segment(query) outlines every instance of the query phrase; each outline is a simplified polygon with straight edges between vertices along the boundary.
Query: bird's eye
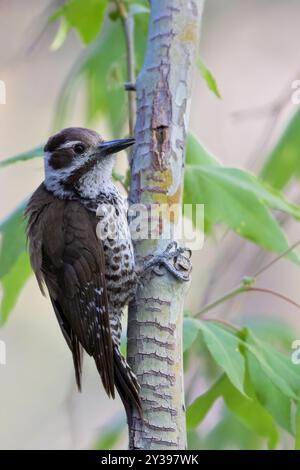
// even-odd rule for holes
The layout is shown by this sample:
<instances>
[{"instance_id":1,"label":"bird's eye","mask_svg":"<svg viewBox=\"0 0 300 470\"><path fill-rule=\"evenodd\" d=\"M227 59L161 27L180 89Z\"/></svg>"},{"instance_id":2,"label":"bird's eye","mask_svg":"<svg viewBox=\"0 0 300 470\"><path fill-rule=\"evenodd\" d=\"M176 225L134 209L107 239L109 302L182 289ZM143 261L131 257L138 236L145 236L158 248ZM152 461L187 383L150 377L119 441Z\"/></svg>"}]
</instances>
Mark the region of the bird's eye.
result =
<instances>
[{"instance_id":1,"label":"bird's eye","mask_svg":"<svg viewBox=\"0 0 300 470\"><path fill-rule=\"evenodd\" d=\"M74 151L78 154L82 154L84 152L85 148L83 144L76 144L74 147Z\"/></svg>"}]
</instances>

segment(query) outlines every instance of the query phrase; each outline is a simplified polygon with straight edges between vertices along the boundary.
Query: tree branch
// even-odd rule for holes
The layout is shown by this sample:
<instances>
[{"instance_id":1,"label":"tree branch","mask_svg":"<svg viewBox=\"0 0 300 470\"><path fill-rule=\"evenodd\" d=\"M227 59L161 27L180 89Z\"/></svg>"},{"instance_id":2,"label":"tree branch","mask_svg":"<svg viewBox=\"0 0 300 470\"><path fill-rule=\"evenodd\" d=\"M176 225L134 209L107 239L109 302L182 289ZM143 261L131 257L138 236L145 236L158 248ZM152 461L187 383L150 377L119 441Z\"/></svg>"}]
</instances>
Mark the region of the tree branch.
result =
<instances>
[{"instance_id":1,"label":"tree branch","mask_svg":"<svg viewBox=\"0 0 300 470\"><path fill-rule=\"evenodd\" d=\"M196 315L196 317L200 316L209 311L213 309L227 301L241 294L245 293L254 292L258 292L275 296L289 303L300 310L300 304L291 299L283 294L272 290L271 289L254 287L242 284L236 288L227 293L211 303L202 308Z\"/></svg>"},{"instance_id":2,"label":"tree branch","mask_svg":"<svg viewBox=\"0 0 300 470\"><path fill-rule=\"evenodd\" d=\"M127 56L127 62L128 80L131 87L135 85L136 80L135 69L135 62L134 39L134 18L129 13L123 21L125 36L126 40ZM136 111L135 91L127 87L128 95L129 117L129 135L132 136L134 131Z\"/></svg>"},{"instance_id":3,"label":"tree branch","mask_svg":"<svg viewBox=\"0 0 300 470\"><path fill-rule=\"evenodd\" d=\"M134 89L136 80L135 63L134 33L134 17L127 11L125 6L122 1L116 0L116 5L118 9L121 19L123 26L125 36L126 46L127 70L127 76L128 82L125 86L125 88L128 92L128 107L129 131L129 135L132 136L134 132L135 121L136 111L135 90Z\"/></svg>"},{"instance_id":4,"label":"tree branch","mask_svg":"<svg viewBox=\"0 0 300 470\"><path fill-rule=\"evenodd\" d=\"M170 206L176 204L181 209L184 159L193 67L195 63L199 39L200 22L204 0L152 0L148 42L144 65L137 81L137 122L135 131L136 143L132 161L131 176L130 204L141 203L148 207L153 204ZM130 449L183 449L186 445L182 356L182 327L184 298L189 284L175 279L171 274L166 272L162 277L152 274L144 285L139 287L135 302L130 305L128 323L128 360L138 379L141 386L141 395L144 419L135 416L130 429ZM135 243L136 261L142 261L150 255L162 252L174 236L175 220L170 220L164 212L162 218L162 225L171 235L165 239L153 240L141 240Z\"/></svg>"}]
</instances>

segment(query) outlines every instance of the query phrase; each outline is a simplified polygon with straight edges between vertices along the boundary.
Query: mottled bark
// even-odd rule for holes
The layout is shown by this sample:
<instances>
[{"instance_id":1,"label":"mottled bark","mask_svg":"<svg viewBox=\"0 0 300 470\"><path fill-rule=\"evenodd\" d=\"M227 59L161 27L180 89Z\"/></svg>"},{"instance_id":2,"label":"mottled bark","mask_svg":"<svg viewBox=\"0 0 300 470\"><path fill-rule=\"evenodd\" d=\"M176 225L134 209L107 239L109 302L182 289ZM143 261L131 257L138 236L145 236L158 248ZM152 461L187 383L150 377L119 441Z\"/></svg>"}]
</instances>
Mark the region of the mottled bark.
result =
<instances>
[{"instance_id":1,"label":"mottled bark","mask_svg":"<svg viewBox=\"0 0 300 470\"><path fill-rule=\"evenodd\" d=\"M132 161L132 178L130 196L130 202L135 203L167 205L181 204L182 194L185 149L193 67L195 63L199 40L200 22L204 0L152 0L148 43L144 65L137 81L137 106L136 145ZM144 416L143 422L136 415L130 431L130 447L138 449L184 449L186 445L185 418L182 356L182 328L183 306L188 283L182 282L166 271L162 277L152 273L138 290L136 301L130 306L128 324L128 361L139 379ZM149 254L161 253L170 241L170 240L143 240L135 243L137 260L145 259ZM176 223L176 218L163 221L172 229Z\"/></svg>"}]
</instances>

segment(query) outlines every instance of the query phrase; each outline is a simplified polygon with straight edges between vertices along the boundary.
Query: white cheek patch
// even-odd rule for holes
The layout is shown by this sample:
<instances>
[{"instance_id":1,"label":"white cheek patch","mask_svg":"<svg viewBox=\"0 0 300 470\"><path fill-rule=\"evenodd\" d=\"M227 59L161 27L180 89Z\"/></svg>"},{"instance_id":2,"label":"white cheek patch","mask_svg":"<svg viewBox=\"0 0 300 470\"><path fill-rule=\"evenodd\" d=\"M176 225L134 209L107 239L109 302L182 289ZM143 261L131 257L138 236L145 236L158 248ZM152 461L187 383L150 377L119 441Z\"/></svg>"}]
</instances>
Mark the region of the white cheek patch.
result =
<instances>
[{"instance_id":1,"label":"white cheek patch","mask_svg":"<svg viewBox=\"0 0 300 470\"><path fill-rule=\"evenodd\" d=\"M76 192L85 198L94 199L98 196L100 192L109 192L113 186L111 178L113 166L115 161L115 156L113 155L101 160L89 171L80 178L76 185ZM65 189L64 182L78 169L87 163L91 157L92 153L79 155L74 158L70 166L57 169L52 168L50 161L52 153L46 152L44 157L45 179L44 183L47 190L52 191L58 198L71 197L75 194L72 189ZM60 149L67 148L79 142L76 141L72 141L60 147Z\"/></svg>"},{"instance_id":2,"label":"white cheek patch","mask_svg":"<svg viewBox=\"0 0 300 470\"><path fill-rule=\"evenodd\" d=\"M58 169L54 169L50 164L51 154L50 152L46 152L44 158L44 166L45 178L44 182L46 189L47 189L55 194L59 197L63 197L71 194L71 191L64 189L63 184L71 175L75 171L83 165L90 159L90 155L81 155L77 158L74 158L71 164L67 167L62 168ZM75 140L72 144L74 145Z\"/></svg>"}]
</instances>

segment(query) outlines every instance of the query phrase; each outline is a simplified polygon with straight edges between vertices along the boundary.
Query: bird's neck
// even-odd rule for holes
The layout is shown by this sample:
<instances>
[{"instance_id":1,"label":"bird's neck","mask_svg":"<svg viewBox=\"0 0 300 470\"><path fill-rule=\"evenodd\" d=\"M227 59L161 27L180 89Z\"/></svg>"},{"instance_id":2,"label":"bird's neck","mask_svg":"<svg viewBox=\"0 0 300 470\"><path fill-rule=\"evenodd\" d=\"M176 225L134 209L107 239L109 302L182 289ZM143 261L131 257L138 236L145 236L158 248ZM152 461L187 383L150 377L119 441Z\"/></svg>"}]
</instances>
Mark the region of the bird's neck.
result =
<instances>
[{"instance_id":1,"label":"bird's neck","mask_svg":"<svg viewBox=\"0 0 300 470\"><path fill-rule=\"evenodd\" d=\"M111 165L106 164L105 166L97 165L93 169L82 176L75 185L75 189L78 195L83 198L87 199L96 200L100 193L108 194L113 193L117 190L116 189L112 181L112 174L113 162L111 162Z\"/></svg>"}]
</instances>

